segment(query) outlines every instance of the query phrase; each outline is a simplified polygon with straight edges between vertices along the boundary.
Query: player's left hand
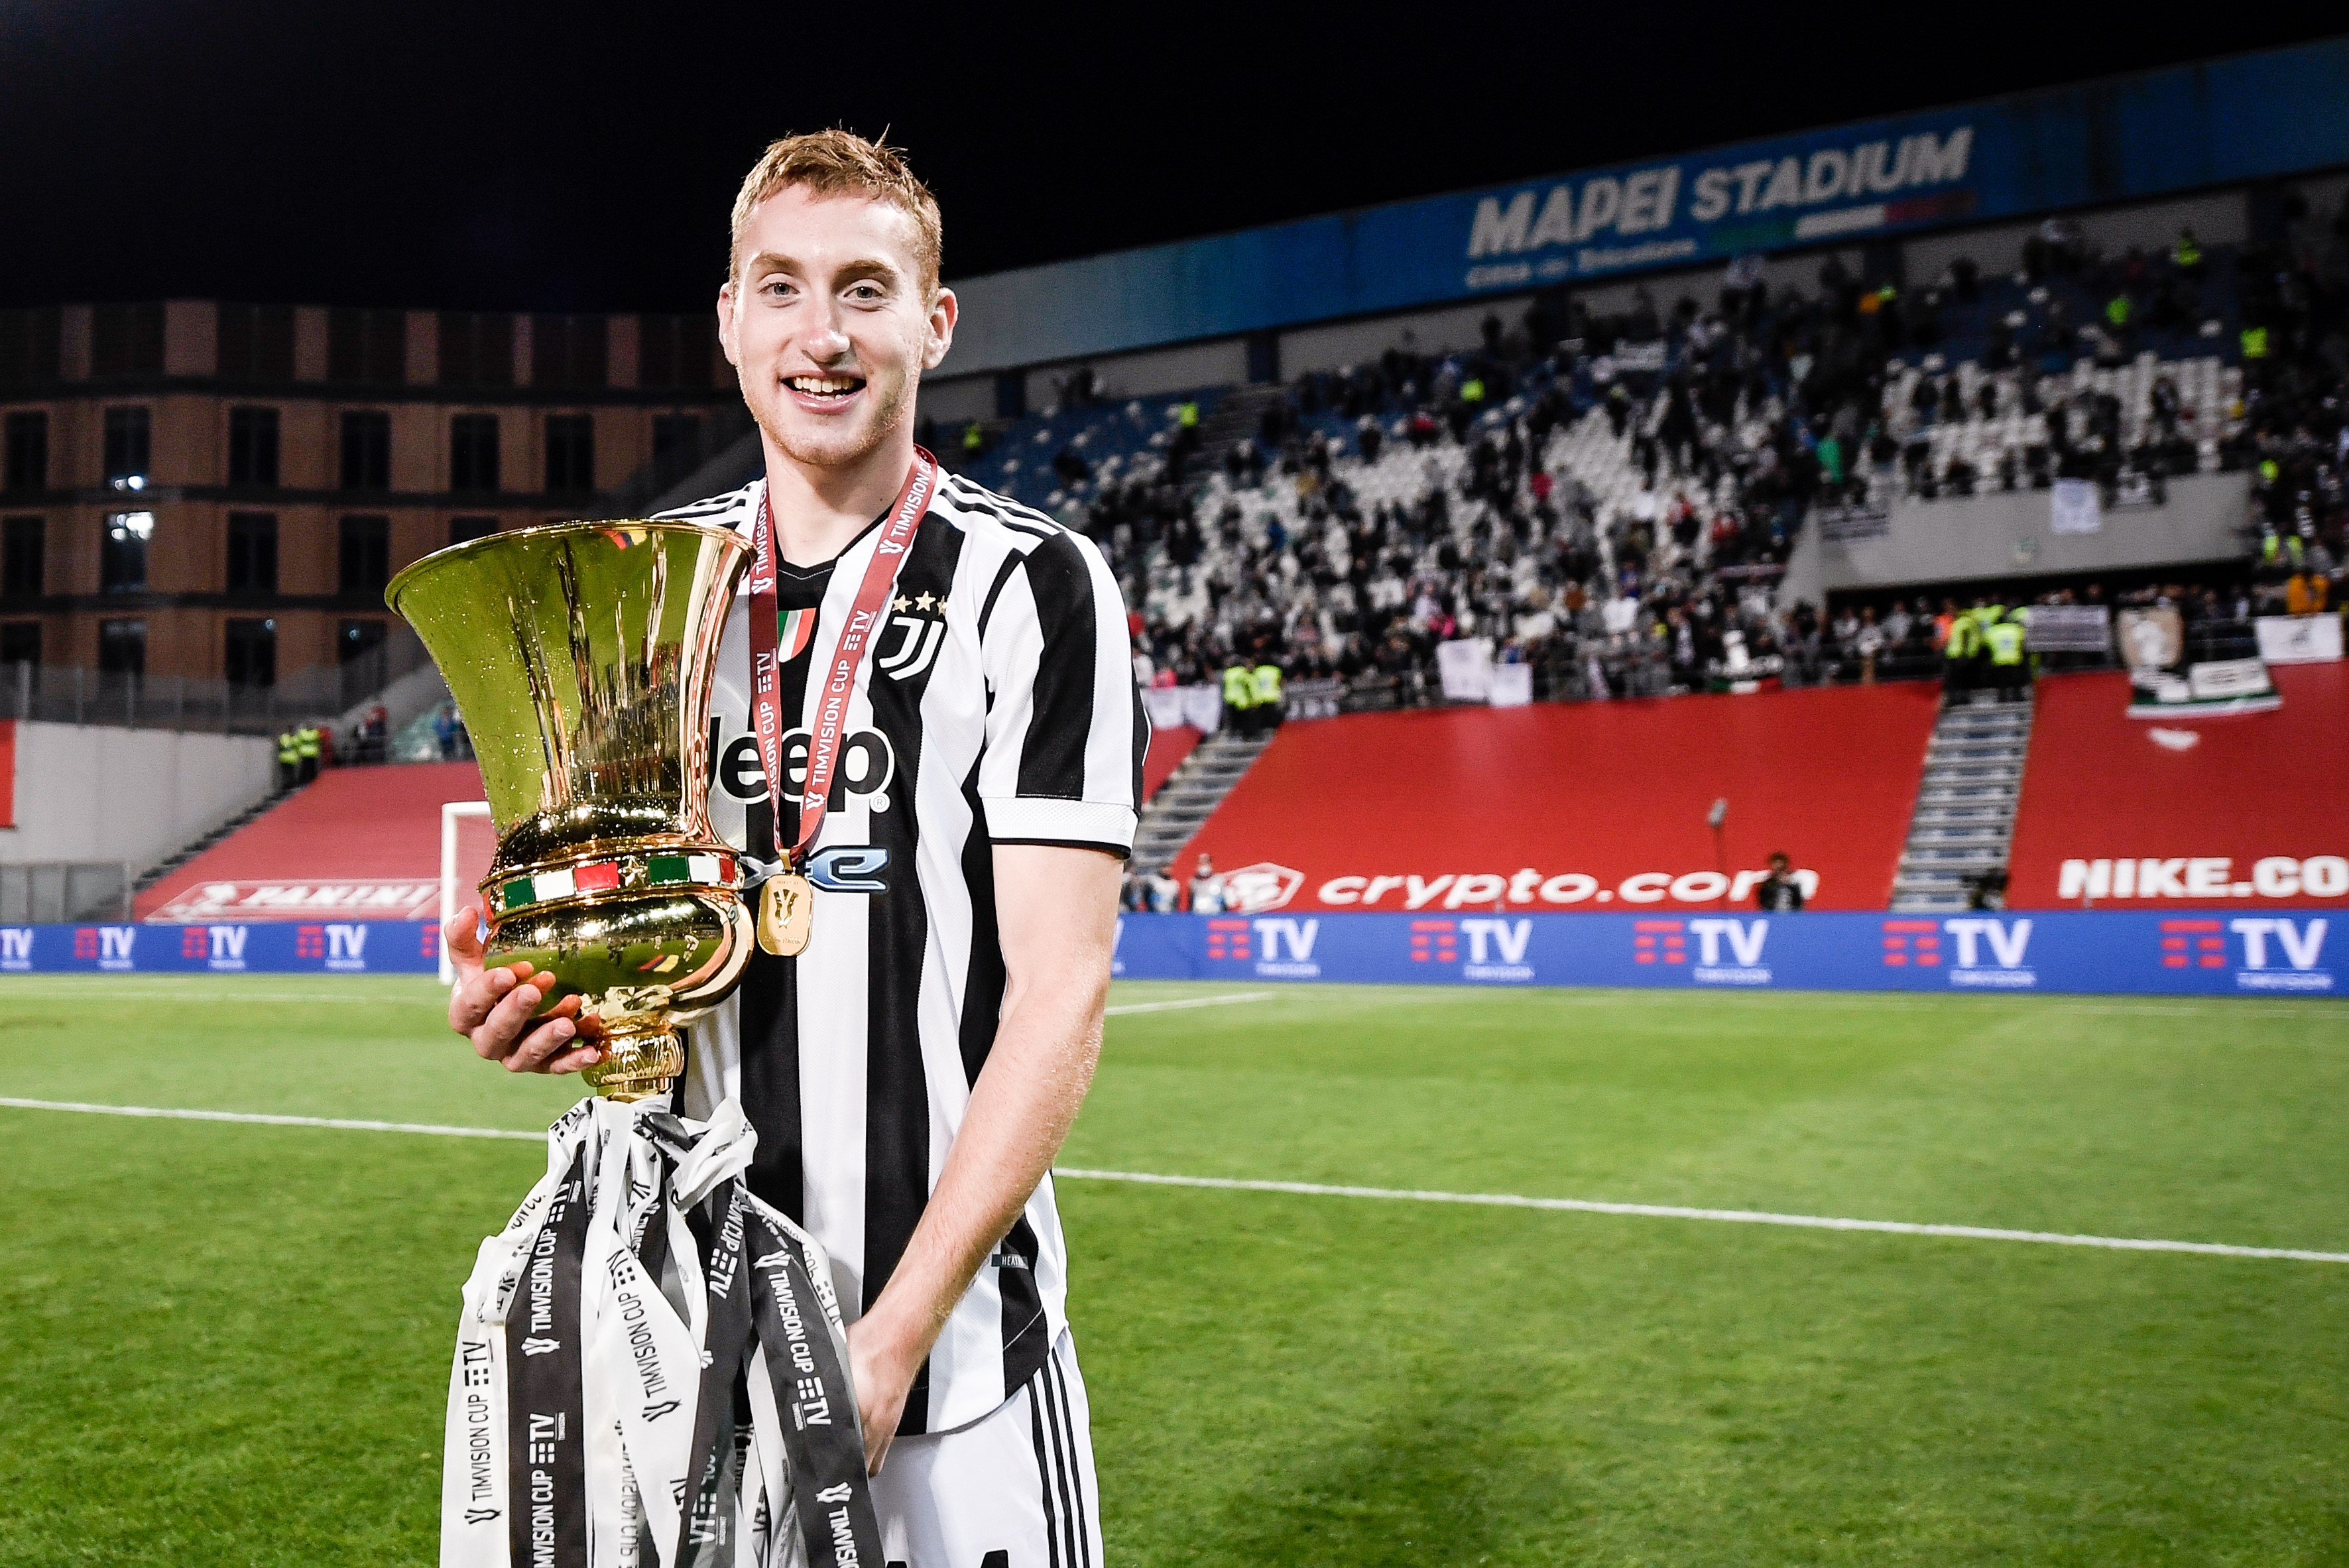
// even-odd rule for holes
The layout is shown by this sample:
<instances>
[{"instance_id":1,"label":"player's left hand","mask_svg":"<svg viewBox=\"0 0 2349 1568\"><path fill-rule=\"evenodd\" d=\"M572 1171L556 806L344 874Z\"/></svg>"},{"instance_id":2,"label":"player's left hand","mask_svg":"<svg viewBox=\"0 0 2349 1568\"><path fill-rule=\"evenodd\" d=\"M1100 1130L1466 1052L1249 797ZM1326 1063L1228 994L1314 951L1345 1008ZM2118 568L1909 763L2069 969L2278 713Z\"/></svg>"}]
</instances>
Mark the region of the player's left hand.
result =
<instances>
[{"instance_id":1,"label":"player's left hand","mask_svg":"<svg viewBox=\"0 0 2349 1568\"><path fill-rule=\"evenodd\" d=\"M868 1315L847 1327L847 1339L851 1367L858 1405L869 1474L877 1476L901 1420L910 1387L922 1358L920 1355L907 1356L879 1316Z\"/></svg>"}]
</instances>

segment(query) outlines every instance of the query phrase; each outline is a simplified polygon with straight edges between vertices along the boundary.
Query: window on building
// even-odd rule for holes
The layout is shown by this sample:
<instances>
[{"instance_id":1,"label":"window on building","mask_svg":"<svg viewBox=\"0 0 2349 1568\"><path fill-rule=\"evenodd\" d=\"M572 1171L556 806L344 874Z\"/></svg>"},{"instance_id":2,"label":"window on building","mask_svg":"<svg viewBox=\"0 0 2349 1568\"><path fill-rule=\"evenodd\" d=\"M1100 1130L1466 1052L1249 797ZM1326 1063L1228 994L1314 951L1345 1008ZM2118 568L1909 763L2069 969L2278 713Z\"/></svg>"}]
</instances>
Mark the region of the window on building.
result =
<instances>
[{"instance_id":1,"label":"window on building","mask_svg":"<svg viewBox=\"0 0 2349 1568\"><path fill-rule=\"evenodd\" d=\"M36 598L45 593L45 519L37 516L9 518L0 524L0 599L16 600Z\"/></svg>"},{"instance_id":2,"label":"window on building","mask_svg":"<svg viewBox=\"0 0 2349 1568\"><path fill-rule=\"evenodd\" d=\"M554 387L600 387L607 383L607 322L602 315L573 315L541 314L532 317L533 386Z\"/></svg>"},{"instance_id":3,"label":"window on building","mask_svg":"<svg viewBox=\"0 0 2349 1568\"><path fill-rule=\"evenodd\" d=\"M0 624L0 665L23 664L38 665L42 661L42 627L39 622L23 621Z\"/></svg>"},{"instance_id":4,"label":"window on building","mask_svg":"<svg viewBox=\"0 0 2349 1568\"><path fill-rule=\"evenodd\" d=\"M150 410L144 406L107 407L104 416L105 480L113 489L134 490L145 489L150 470L151 449Z\"/></svg>"},{"instance_id":5,"label":"window on building","mask_svg":"<svg viewBox=\"0 0 2349 1568\"><path fill-rule=\"evenodd\" d=\"M702 421L698 416L684 414L657 415L654 421L654 460L657 484L665 489L681 480L700 463L702 455Z\"/></svg>"},{"instance_id":6,"label":"window on building","mask_svg":"<svg viewBox=\"0 0 2349 1568\"><path fill-rule=\"evenodd\" d=\"M639 386L646 388L706 387L714 385L714 367L719 358L714 322L708 315L697 313L691 315L647 315L639 317Z\"/></svg>"},{"instance_id":7,"label":"window on building","mask_svg":"<svg viewBox=\"0 0 2349 1568\"><path fill-rule=\"evenodd\" d=\"M379 599L389 579L388 519L381 516L346 516L339 521L339 592L346 597L371 596Z\"/></svg>"},{"instance_id":8,"label":"window on building","mask_svg":"<svg viewBox=\"0 0 2349 1568\"><path fill-rule=\"evenodd\" d=\"M56 306L0 310L0 389L40 387L58 381L61 372L61 310Z\"/></svg>"},{"instance_id":9,"label":"window on building","mask_svg":"<svg viewBox=\"0 0 2349 1568\"><path fill-rule=\"evenodd\" d=\"M160 303L97 305L92 312L91 375L98 378L159 374L163 370L164 310Z\"/></svg>"},{"instance_id":10,"label":"window on building","mask_svg":"<svg viewBox=\"0 0 2349 1568\"><path fill-rule=\"evenodd\" d=\"M445 311L439 315L440 383L450 387L506 387L513 384L512 317L501 313L473 313Z\"/></svg>"},{"instance_id":11,"label":"window on building","mask_svg":"<svg viewBox=\"0 0 2349 1568\"><path fill-rule=\"evenodd\" d=\"M235 485L274 487L279 483L280 412L273 407L240 407L230 409L230 441L229 482Z\"/></svg>"},{"instance_id":12,"label":"window on building","mask_svg":"<svg viewBox=\"0 0 2349 1568\"><path fill-rule=\"evenodd\" d=\"M139 676L144 672L146 645L146 623L140 619L109 619L100 622L98 639L98 667L102 674Z\"/></svg>"},{"instance_id":13,"label":"window on building","mask_svg":"<svg viewBox=\"0 0 2349 1568\"><path fill-rule=\"evenodd\" d=\"M144 593L148 586L148 554L156 522L154 512L142 511L110 513L103 522L100 561L100 589L107 593Z\"/></svg>"},{"instance_id":14,"label":"window on building","mask_svg":"<svg viewBox=\"0 0 2349 1568\"><path fill-rule=\"evenodd\" d=\"M48 455L48 415L44 409L10 412L5 420L5 488L12 491L36 491L47 489Z\"/></svg>"},{"instance_id":15,"label":"window on building","mask_svg":"<svg viewBox=\"0 0 2349 1568\"><path fill-rule=\"evenodd\" d=\"M331 308L327 315L327 373L329 381L346 385L400 385L406 381L406 313L398 309Z\"/></svg>"},{"instance_id":16,"label":"window on building","mask_svg":"<svg viewBox=\"0 0 2349 1568\"><path fill-rule=\"evenodd\" d=\"M390 423L388 413L376 409L343 413L340 422L340 481L342 490L378 492L389 490Z\"/></svg>"},{"instance_id":17,"label":"window on building","mask_svg":"<svg viewBox=\"0 0 2349 1568\"><path fill-rule=\"evenodd\" d=\"M223 674L230 684L252 687L274 686L275 672L275 623L274 618L256 619L231 619L224 623Z\"/></svg>"},{"instance_id":18,"label":"window on building","mask_svg":"<svg viewBox=\"0 0 2349 1568\"><path fill-rule=\"evenodd\" d=\"M294 310L288 305L222 304L218 309L218 375L221 380L251 384L282 385L294 379Z\"/></svg>"},{"instance_id":19,"label":"window on building","mask_svg":"<svg viewBox=\"0 0 2349 1568\"><path fill-rule=\"evenodd\" d=\"M226 591L233 594L274 594L278 588L278 521L273 513L232 512L227 520Z\"/></svg>"},{"instance_id":20,"label":"window on building","mask_svg":"<svg viewBox=\"0 0 2349 1568\"><path fill-rule=\"evenodd\" d=\"M380 620L347 619L339 623L337 635L338 663L348 664L384 645L387 634L386 623Z\"/></svg>"},{"instance_id":21,"label":"window on building","mask_svg":"<svg viewBox=\"0 0 2349 1568\"><path fill-rule=\"evenodd\" d=\"M457 493L494 493L500 489L499 435L497 416L489 414L453 415L450 426L450 489Z\"/></svg>"},{"instance_id":22,"label":"window on building","mask_svg":"<svg viewBox=\"0 0 2349 1568\"><path fill-rule=\"evenodd\" d=\"M595 490L593 417L585 414L548 415L545 424L545 491L558 495L588 495Z\"/></svg>"},{"instance_id":23,"label":"window on building","mask_svg":"<svg viewBox=\"0 0 2349 1568\"><path fill-rule=\"evenodd\" d=\"M452 546L493 534L499 531L499 520L491 516L460 516L450 519L449 530L449 542Z\"/></svg>"}]
</instances>

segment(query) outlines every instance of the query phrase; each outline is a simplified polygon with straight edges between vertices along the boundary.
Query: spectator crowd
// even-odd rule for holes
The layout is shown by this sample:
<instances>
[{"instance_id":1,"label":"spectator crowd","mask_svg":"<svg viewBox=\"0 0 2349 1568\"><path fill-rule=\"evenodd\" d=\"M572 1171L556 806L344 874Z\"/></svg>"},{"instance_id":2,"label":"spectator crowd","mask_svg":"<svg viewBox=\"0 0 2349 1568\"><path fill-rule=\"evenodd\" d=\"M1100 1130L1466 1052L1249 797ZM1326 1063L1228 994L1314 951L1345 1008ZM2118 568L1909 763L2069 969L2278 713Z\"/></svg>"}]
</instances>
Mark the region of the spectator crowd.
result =
<instances>
[{"instance_id":1,"label":"spectator crowd","mask_svg":"<svg viewBox=\"0 0 2349 1568\"><path fill-rule=\"evenodd\" d=\"M1828 607L1788 600L1776 588L1797 533L1826 509L1865 521L1898 495L1927 500L2086 479L2112 503L2158 499L2172 478L2211 469L2248 470L2253 497L2242 566L2181 581L2051 583L2029 595L2052 602L2169 603L2206 633L2259 613L2338 605L2349 433L2342 399L2349 361L2349 208L2319 214L2288 192L2256 197L2253 242L2206 249L2189 229L2164 253L2096 256L2065 221L2050 221L2023 245L2014 273L1990 279L1961 258L1933 284L1910 289L1827 258L1810 290L1768 286L1752 258L1731 266L1715 298L1660 303L1641 287L1623 311L1598 315L1564 294L1537 296L1514 327L1489 315L1475 349L1429 355L1404 342L1369 364L1300 376L1281 389L1180 401L1145 449L1125 459L1089 455L1081 430L1026 471L1044 502L1100 542L1126 586L1144 681L1194 686L1268 665L1296 681L1340 682L1351 707L1433 699L1437 645L1460 637L1489 638L1496 662L1530 664L1537 697L1608 697L1723 686L1775 675L1790 683L1938 676L1956 602L1951 595L1853 595ZM1071 379L1072 406L1098 397L1089 375ZM1141 407L1102 411L1138 428Z\"/></svg>"}]
</instances>

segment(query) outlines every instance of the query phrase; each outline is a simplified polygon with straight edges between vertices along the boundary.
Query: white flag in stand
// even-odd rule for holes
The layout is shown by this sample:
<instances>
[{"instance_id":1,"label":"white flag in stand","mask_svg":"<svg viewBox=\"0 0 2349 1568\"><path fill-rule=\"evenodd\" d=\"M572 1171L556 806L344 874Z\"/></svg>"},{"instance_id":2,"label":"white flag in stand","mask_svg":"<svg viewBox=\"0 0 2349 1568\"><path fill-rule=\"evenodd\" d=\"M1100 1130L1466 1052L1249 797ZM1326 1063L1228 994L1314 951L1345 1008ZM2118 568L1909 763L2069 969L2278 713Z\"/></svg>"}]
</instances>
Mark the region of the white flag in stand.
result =
<instances>
[{"instance_id":1,"label":"white flag in stand","mask_svg":"<svg viewBox=\"0 0 2349 1568\"><path fill-rule=\"evenodd\" d=\"M2059 479L2054 482L2051 491L2051 530L2057 534L2095 534L2101 528L2100 499L2095 483L2085 479Z\"/></svg>"},{"instance_id":2,"label":"white flag in stand","mask_svg":"<svg viewBox=\"0 0 2349 1568\"><path fill-rule=\"evenodd\" d=\"M1482 701L1488 697L1492 666L1492 643L1487 637L1456 639L1440 644L1436 650L1443 696L1451 701Z\"/></svg>"}]
</instances>

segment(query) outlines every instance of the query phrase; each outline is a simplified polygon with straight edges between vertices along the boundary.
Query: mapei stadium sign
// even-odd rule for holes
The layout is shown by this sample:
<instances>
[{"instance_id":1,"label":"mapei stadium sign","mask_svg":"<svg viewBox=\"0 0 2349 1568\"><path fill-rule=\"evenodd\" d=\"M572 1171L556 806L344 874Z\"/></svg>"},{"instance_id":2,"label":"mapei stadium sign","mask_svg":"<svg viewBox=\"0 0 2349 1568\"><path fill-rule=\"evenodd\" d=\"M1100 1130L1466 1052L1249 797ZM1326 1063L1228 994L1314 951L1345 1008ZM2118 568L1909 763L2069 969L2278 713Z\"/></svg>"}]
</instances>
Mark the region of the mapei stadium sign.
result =
<instances>
[{"instance_id":1,"label":"mapei stadium sign","mask_svg":"<svg viewBox=\"0 0 2349 1568\"><path fill-rule=\"evenodd\" d=\"M2320 914L2241 916L2119 913L1685 914L1128 914L1120 921L1114 965L1119 978L1843 991L1930 991L2251 995L2337 995L2349 970L2332 917Z\"/></svg>"},{"instance_id":2,"label":"mapei stadium sign","mask_svg":"<svg viewBox=\"0 0 2349 1568\"><path fill-rule=\"evenodd\" d=\"M1456 192L956 282L963 314L945 374L956 376L1402 310L1572 282L1715 263L1744 254L2160 197L2349 164L2349 39L2326 41L1483 190Z\"/></svg>"},{"instance_id":3,"label":"mapei stadium sign","mask_svg":"<svg viewBox=\"0 0 2349 1568\"><path fill-rule=\"evenodd\" d=\"M1974 154L1978 125L1971 119L1854 140L1843 136L1744 149L1717 159L1692 158L1478 198L1466 237L1466 288L1521 288L1578 277L1890 230L1970 216L1982 201Z\"/></svg>"}]
</instances>

